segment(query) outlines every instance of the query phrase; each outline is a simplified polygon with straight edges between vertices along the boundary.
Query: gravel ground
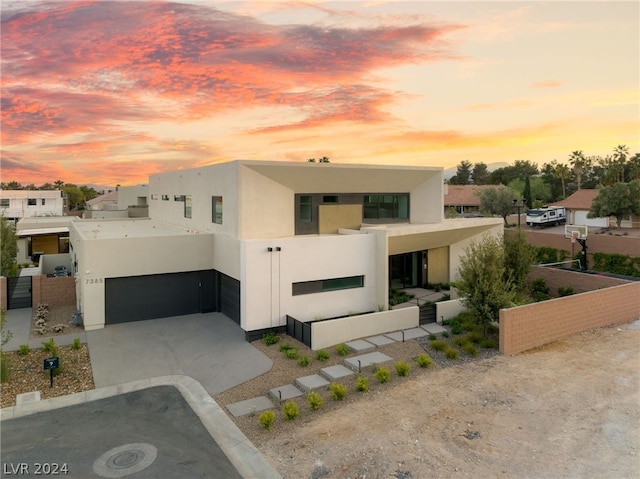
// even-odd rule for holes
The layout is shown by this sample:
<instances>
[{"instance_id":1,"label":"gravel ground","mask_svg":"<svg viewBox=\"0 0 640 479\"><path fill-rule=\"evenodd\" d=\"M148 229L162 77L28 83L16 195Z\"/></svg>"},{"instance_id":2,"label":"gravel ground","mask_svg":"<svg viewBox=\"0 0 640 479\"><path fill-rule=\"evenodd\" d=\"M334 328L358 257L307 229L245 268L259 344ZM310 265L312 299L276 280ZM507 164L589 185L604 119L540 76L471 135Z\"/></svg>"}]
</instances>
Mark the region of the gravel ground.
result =
<instances>
[{"instance_id":1,"label":"gravel ground","mask_svg":"<svg viewBox=\"0 0 640 479\"><path fill-rule=\"evenodd\" d=\"M72 316L76 309L75 305L62 305L62 306L49 307L49 314L46 321L46 327L47 331L45 335L41 335L35 332L35 315L36 307L33 308L34 314L32 317L30 333L29 339L43 338L47 338L52 336L69 335L85 331L83 327L74 325ZM60 332L53 331L52 326L60 324L64 326L63 330Z\"/></svg>"}]
</instances>

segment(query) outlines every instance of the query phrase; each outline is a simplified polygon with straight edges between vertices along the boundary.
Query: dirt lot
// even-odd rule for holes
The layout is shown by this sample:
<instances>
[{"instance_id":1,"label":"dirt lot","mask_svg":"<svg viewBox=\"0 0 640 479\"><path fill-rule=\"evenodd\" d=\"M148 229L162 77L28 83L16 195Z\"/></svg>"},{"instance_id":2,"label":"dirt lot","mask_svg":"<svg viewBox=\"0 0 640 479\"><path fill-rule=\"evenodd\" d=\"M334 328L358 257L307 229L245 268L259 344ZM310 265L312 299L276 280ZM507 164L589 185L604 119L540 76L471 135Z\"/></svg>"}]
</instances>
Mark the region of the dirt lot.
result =
<instances>
[{"instance_id":1,"label":"dirt lot","mask_svg":"<svg viewBox=\"0 0 640 479\"><path fill-rule=\"evenodd\" d=\"M304 418L278 425L270 432L256 427L257 417L239 425L284 478L359 478L486 478L607 478L640 477L640 320L628 325L589 331L540 349L512 357L497 356L479 361L447 367L436 367L428 373L395 381L383 388L378 387L356 400L331 406L325 412L305 413Z\"/></svg>"}]
</instances>

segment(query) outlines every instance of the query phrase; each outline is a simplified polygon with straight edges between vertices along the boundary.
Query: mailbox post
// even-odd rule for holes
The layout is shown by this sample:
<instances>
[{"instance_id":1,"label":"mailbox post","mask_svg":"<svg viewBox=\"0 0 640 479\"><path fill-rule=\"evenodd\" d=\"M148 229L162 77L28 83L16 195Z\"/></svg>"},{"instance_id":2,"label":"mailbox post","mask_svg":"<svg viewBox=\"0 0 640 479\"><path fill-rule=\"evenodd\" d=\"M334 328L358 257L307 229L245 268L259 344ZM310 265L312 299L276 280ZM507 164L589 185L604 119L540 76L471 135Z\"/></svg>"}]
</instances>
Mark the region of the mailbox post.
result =
<instances>
[{"instance_id":1,"label":"mailbox post","mask_svg":"<svg viewBox=\"0 0 640 479\"><path fill-rule=\"evenodd\" d=\"M44 371L49 370L50 372L50 387L53 387L53 370L59 367L59 358L57 357L51 357L53 358L48 358L44 359Z\"/></svg>"}]
</instances>

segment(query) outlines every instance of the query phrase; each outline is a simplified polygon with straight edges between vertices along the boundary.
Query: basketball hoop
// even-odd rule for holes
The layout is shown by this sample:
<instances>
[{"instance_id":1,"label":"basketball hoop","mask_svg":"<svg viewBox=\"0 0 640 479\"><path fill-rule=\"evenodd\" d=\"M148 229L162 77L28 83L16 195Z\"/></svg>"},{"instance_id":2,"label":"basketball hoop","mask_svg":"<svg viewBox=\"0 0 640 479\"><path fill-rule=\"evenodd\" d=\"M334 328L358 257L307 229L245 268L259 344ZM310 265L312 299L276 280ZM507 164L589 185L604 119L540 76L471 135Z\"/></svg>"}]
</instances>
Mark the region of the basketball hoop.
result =
<instances>
[{"instance_id":1,"label":"basketball hoop","mask_svg":"<svg viewBox=\"0 0 640 479\"><path fill-rule=\"evenodd\" d=\"M576 239L578 239L580 235L580 231L574 230L575 231L571 231L571 243L575 243L576 241Z\"/></svg>"}]
</instances>

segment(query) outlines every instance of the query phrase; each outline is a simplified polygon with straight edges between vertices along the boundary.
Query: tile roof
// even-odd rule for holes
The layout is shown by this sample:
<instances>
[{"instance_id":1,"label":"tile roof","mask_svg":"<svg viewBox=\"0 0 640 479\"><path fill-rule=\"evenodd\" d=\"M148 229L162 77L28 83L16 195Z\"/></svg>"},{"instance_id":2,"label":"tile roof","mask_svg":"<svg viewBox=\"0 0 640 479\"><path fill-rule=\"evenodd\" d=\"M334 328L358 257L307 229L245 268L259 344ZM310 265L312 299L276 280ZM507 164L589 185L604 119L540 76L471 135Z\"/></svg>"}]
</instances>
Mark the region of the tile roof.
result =
<instances>
[{"instance_id":1,"label":"tile roof","mask_svg":"<svg viewBox=\"0 0 640 479\"><path fill-rule=\"evenodd\" d=\"M569 209L578 210L589 210L593 201L598 194L599 190L595 189L582 189L577 191L565 199L561 201L553 203L554 206L562 206Z\"/></svg>"},{"instance_id":2,"label":"tile roof","mask_svg":"<svg viewBox=\"0 0 640 479\"><path fill-rule=\"evenodd\" d=\"M95 198L86 202L88 203L86 204L91 205L96 204L102 202L108 201L112 201L117 202L118 198L118 192L116 191L112 191L110 192L102 195Z\"/></svg>"},{"instance_id":3,"label":"tile roof","mask_svg":"<svg viewBox=\"0 0 640 479\"><path fill-rule=\"evenodd\" d=\"M444 206L480 206L480 199L476 192L484 188L500 186L502 185L446 185L445 188L449 190L444 194Z\"/></svg>"}]
</instances>

